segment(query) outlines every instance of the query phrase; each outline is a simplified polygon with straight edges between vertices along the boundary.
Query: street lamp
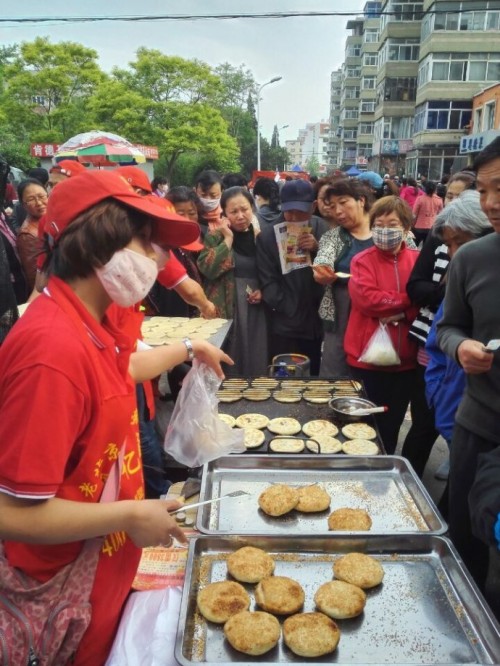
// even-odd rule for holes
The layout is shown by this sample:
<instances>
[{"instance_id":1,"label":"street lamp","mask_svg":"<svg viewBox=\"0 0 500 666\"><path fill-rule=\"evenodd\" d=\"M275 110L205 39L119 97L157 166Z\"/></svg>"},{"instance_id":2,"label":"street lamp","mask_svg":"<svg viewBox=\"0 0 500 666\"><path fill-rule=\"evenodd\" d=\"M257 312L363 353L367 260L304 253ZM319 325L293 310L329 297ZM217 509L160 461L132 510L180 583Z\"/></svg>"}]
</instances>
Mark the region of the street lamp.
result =
<instances>
[{"instance_id":1,"label":"street lamp","mask_svg":"<svg viewBox=\"0 0 500 666\"><path fill-rule=\"evenodd\" d=\"M283 78L279 76L273 78L267 82L259 86L257 94L257 170L260 170L261 166L260 145L260 94L263 88L266 86L279 81Z\"/></svg>"}]
</instances>

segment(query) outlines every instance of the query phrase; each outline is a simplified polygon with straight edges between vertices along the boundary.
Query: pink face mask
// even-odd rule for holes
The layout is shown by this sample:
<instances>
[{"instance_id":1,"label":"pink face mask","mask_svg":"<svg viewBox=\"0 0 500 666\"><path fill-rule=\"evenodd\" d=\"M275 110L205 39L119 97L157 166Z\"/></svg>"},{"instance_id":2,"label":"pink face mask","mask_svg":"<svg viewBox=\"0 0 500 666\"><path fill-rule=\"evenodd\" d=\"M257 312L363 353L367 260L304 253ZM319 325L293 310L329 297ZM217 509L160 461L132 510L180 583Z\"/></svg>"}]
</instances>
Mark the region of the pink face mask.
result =
<instances>
[{"instance_id":1,"label":"pink face mask","mask_svg":"<svg viewBox=\"0 0 500 666\"><path fill-rule=\"evenodd\" d=\"M128 307L136 304L143 300L151 289L158 275L158 263L152 259L130 249L125 248L116 252L105 265L95 270L96 275L110 298L119 306Z\"/></svg>"}]
</instances>

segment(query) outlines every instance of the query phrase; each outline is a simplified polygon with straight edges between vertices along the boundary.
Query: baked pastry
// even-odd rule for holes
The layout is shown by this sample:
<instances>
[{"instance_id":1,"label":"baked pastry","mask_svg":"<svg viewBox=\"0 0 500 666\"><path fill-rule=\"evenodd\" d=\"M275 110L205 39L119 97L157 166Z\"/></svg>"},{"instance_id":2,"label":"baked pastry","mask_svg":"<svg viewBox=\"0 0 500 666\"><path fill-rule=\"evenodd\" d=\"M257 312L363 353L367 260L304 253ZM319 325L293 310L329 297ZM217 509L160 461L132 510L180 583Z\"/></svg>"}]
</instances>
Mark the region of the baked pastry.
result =
<instances>
[{"instance_id":1,"label":"baked pastry","mask_svg":"<svg viewBox=\"0 0 500 666\"><path fill-rule=\"evenodd\" d=\"M300 423L296 419L288 417L279 417L270 420L267 427L270 431L276 434L283 435L295 435L301 431L301 427Z\"/></svg>"},{"instance_id":2,"label":"baked pastry","mask_svg":"<svg viewBox=\"0 0 500 666\"><path fill-rule=\"evenodd\" d=\"M231 581L213 582L199 591L197 597L197 603L200 613L208 620L215 623L224 623L233 615L249 608L250 604L250 598L244 587L238 583Z\"/></svg>"},{"instance_id":3,"label":"baked pastry","mask_svg":"<svg viewBox=\"0 0 500 666\"><path fill-rule=\"evenodd\" d=\"M249 449L257 448L263 444L265 440L265 434L260 430L256 428L246 427L243 428L244 434L244 443L246 448Z\"/></svg>"},{"instance_id":4,"label":"baked pastry","mask_svg":"<svg viewBox=\"0 0 500 666\"><path fill-rule=\"evenodd\" d=\"M298 489L299 495L299 501L295 509L298 511L307 513L320 512L329 508L331 500L330 496L321 485L317 484L305 486Z\"/></svg>"},{"instance_id":5,"label":"baked pastry","mask_svg":"<svg viewBox=\"0 0 500 666\"><path fill-rule=\"evenodd\" d=\"M334 619L344 619L356 617L363 612L366 602L366 593L358 586L339 580L335 580L324 583L315 593L314 600L319 610Z\"/></svg>"},{"instance_id":6,"label":"baked pastry","mask_svg":"<svg viewBox=\"0 0 500 666\"><path fill-rule=\"evenodd\" d=\"M283 625L283 632L284 642L294 654L304 657L318 657L333 652L336 648L340 639L340 630L334 621L322 613L313 612L309 613L303 613L294 615L286 619Z\"/></svg>"},{"instance_id":7,"label":"baked pastry","mask_svg":"<svg viewBox=\"0 0 500 666\"><path fill-rule=\"evenodd\" d=\"M235 423L236 419L232 416L228 414L223 414L219 413L219 419L225 423L231 428L235 426Z\"/></svg>"},{"instance_id":8,"label":"baked pastry","mask_svg":"<svg viewBox=\"0 0 500 666\"><path fill-rule=\"evenodd\" d=\"M235 423L237 427L244 428L249 427L258 429L266 427L269 421L268 417L264 415L256 413L248 413L240 415L236 418Z\"/></svg>"},{"instance_id":9,"label":"baked pastry","mask_svg":"<svg viewBox=\"0 0 500 666\"><path fill-rule=\"evenodd\" d=\"M369 515L364 509L341 508L332 512L328 518L328 524L329 530L338 531L367 531L371 529L372 521Z\"/></svg>"},{"instance_id":10,"label":"baked pastry","mask_svg":"<svg viewBox=\"0 0 500 666\"><path fill-rule=\"evenodd\" d=\"M258 499L259 507L267 514L273 516L280 516L286 514L297 506L299 499L299 494L298 489L292 487L284 484L274 484L262 492Z\"/></svg>"},{"instance_id":11,"label":"baked pastry","mask_svg":"<svg viewBox=\"0 0 500 666\"><path fill-rule=\"evenodd\" d=\"M243 653L255 656L262 655L275 647L279 640L281 635L281 628L278 620L272 615L268 613L260 611L251 612L249 611L242 611L233 616L225 623L223 631L226 638L233 648Z\"/></svg>"},{"instance_id":12,"label":"baked pastry","mask_svg":"<svg viewBox=\"0 0 500 666\"><path fill-rule=\"evenodd\" d=\"M359 422L360 423L353 423L345 425L342 429L342 434L346 437L350 439L360 439L371 440L376 438L376 432L374 428L368 424Z\"/></svg>"},{"instance_id":13,"label":"baked pastry","mask_svg":"<svg viewBox=\"0 0 500 666\"><path fill-rule=\"evenodd\" d=\"M342 443L336 438L325 435L316 435L306 442L306 446L312 453L329 454L335 454L342 451Z\"/></svg>"},{"instance_id":14,"label":"baked pastry","mask_svg":"<svg viewBox=\"0 0 500 666\"><path fill-rule=\"evenodd\" d=\"M302 398L300 393L289 390L282 390L280 391L276 391L273 393L273 397L276 401L284 403L293 403L300 402Z\"/></svg>"},{"instance_id":15,"label":"baked pastry","mask_svg":"<svg viewBox=\"0 0 500 666\"><path fill-rule=\"evenodd\" d=\"M266 400L271 397L271 392L264 388L248 388L242 392L243 397L249 400L254 401L262 401Z\"/></svg>"},{"instance_id":16,"label":"baked pastry","mask_svg":"<svg viewBox=\"0 0 500 666\"><path fill-rule=\"evenodd\" d=\"M290 578L283 576L270 576L260 581L255 590L255 599L258 605L268 612L283 615L295 613L301 609L304 603L305 597L304 590L298 582Z\"/></svg>"},{"instance_id":17,"label":"baked pastry","mask_svg":"<svg viewBox=\"0 0 500 666\"><path fill-rule=\"evenodd\" d=\"M342 449L345 454L350 455L362 455L366 456L379 454L379 448L376 443L370 440L362 439L354 439L345 441L342 445Z\"/></svg>"},{"instance_id":18,"label":"baked pastry","mask_svg":"<svg viewBox=\"0 0 500 666\"><path fill-rule=\"evenodd\" d=\"M275 437L270 441L269 445L269 449L274 453L300 453L304 450L305 446L303 439L288 437Z\"/></svg>"},{"instance_id":19,"label":"baked pastry","mask_svg":"<svg viewBox=\"0 0 500 666\"><path fill-rule=\"evenodd\" d=\"M333 437L338 434L338 428L334 424L329 421L322 419L316 419L318 420L313 420L306 423L302 426L302 429L305 434L310 437L314 437L317 435L327 435Z\"/></svg>"},{"instance_id":20,"label":"baked pastry","mask_svg":"<svg viewBox=\"0 0 500 666\"><path fill-rule=\"evenodd\" d=\"M380 563L372 557L361 553L350 553L341 557L334 562L333 569L334 574L337 579L345 581L364 589L368 589L377 586L382 582L384 575L384 571Z\"/></svg>"},{"instance_id":21,"label":"baked pastry","mask_svg":"<svg viewBox=\"0 0 500 666\"><path fill-rule=\"evenodd\" d=\"M272 575L275 568L275 563L272 557L262 549L249 546L245 546L235 551L228 556L227 561L227 567L229 572L236 580L246 583L257 583L264 578Z\"/></svg>"}]
</instances>

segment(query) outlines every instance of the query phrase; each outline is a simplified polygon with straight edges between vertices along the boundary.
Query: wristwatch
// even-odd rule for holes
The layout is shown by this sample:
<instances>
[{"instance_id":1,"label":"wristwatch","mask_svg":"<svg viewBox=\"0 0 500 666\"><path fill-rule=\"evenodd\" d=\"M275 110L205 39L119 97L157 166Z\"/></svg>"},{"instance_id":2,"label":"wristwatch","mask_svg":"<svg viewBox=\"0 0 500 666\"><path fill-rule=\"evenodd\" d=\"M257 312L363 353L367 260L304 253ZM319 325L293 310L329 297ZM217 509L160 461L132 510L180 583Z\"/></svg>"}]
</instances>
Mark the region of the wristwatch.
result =
<instances>
[{"instance_id":1,"label":"wristwatch","mask_svg":"<svg viewBox=\"0 0 500 666\"><path fill-rule=\"evenodd\" d=\"M190 338L187 337L182 340L187 350L188 356L187 360L190 362L194 360L195 356L195 355L192 343L190 339Z\"/></svg>"}]
</instances>

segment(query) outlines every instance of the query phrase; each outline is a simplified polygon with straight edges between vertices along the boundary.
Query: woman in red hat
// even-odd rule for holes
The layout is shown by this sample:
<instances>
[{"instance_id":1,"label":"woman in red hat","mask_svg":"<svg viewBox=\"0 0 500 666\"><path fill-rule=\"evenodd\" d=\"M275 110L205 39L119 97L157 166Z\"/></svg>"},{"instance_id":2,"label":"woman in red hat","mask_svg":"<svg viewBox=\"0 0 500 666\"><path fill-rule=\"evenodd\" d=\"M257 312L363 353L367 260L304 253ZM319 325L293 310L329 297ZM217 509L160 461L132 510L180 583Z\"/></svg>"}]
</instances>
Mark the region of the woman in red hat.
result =
<instances>
[{"instance_id":1,"label":"woman in red hat","mask_svg":"<svg viewBox=\"0 0 500 666\"><path fill-rule=\"evenodd\" d=\"M14 568L23 572L25 586L51 581L63 569L69 577L70 599L56 608L67 611L88 594L93 616L73 656L57 651L61 631L55 608L43 608L47 628L37 637L29 621L20 621L15 604L0 604L0 632L8 637L0 647L11 651L10 663L34 663L49 656L59 663L94 666L104 665L144 546L170 543L172 536L184 542L183 533L169 513L179 503L144 499L134 383L151 378L175 364L197 357L223 376L220 362L232 363L228 356L205 341L189 340L149 351L132 352L134 342L114 325L115 317L107 317L111 304L125 308L141 300L157 277L159 246L173 247L193 241L199 232L197 226L139 197L123 179L110 172L86 173L58 184L48 203L45 229L51 245L47 258L48 284L7 337L0 350L0 442L0 532L6 559L0 558L0 592L6 595L6 583ZM72 564L86 560L84 546L101 537L96 568L88 564L84 578L90 582L85 591L81 576L72 576ZM103 489L113 501L102 501Z\"/></svg>"}]
</instances>

